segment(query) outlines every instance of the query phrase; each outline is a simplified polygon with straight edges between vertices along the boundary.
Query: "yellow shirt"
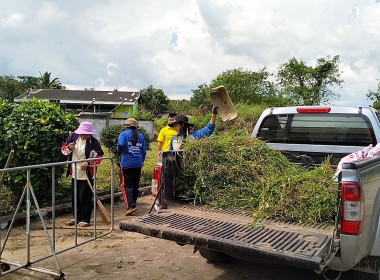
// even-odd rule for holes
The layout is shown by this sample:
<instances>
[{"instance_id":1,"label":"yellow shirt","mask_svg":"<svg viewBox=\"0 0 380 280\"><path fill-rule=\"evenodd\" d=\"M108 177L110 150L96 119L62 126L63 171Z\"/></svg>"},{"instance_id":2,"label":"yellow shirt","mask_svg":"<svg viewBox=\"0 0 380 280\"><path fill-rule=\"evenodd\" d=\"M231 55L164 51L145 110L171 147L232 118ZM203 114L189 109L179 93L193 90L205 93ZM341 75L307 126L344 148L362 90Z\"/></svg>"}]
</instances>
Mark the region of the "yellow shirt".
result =
<instances>
[{"instance_id":1,"label":"yellow shirt","mask_svg":"<svg viewBox=\"0 0 380 280\"><path fill-rule=\"evenodd\" d=\"M159 133L156 141L163 142L162 149L162 151L166 151L169 149L171 140L173 136L177 135L177 132L172 128L168 126L162 128Z\"/></svg>"}]
</instances>

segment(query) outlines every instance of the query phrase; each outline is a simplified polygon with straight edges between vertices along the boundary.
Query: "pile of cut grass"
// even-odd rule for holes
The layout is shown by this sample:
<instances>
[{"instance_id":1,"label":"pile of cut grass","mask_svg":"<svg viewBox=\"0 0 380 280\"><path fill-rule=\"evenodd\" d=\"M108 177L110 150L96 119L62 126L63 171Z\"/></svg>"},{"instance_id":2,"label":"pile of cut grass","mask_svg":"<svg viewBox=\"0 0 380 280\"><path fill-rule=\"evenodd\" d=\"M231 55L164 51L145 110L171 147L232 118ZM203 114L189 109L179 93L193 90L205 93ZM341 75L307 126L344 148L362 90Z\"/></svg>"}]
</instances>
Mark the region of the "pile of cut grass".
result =
<instances>
[{"instance_id":1,"label":"pile of cut grass","mask_svg":"<svg viewBox=\"0 0 380 280\"><path fill-rule=\"evenodd\" d=\"M190 141L184 145L183 160L183 169L180 173L176 183L176 194L181 200L203 205L213 208L224 209L236 208L251 211L255 222L264 219L274 219L287 222L308 223L333 223L337 211L336 207L337 195L336 182L332 181L333 171L328 161L318 168L308 171L289 162L287 158L278 151L272 149L264 142L257 139L252 139L246 135L237 135L231 132L195 141Z\"/></svg>"}]
</instances>

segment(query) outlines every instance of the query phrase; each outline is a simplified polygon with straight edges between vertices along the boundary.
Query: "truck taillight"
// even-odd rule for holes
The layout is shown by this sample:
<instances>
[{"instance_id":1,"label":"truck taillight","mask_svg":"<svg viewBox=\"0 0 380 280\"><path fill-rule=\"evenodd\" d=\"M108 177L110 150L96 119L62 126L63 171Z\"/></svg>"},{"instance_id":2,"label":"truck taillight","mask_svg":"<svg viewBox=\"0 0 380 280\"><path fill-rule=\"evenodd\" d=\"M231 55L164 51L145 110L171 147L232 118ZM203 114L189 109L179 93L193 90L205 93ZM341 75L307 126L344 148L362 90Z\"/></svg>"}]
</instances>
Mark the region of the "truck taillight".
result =
<instances>
[{"instance_id":1,"label":"truck taillight","mask_svg":"<svg viewBox=\"0 0 380 280\"><path fill-rule=\"evenodd\" d=\"M307 108L298 108L296 109L298 113L329 113L331 109L330 107L309 107Z\"/></svg>"},{"instance_id":2,"label":"truck taillight","mask_svg":"<svg viewBox=\"0 0 380 280\"><path fill-rule=\"evenodd\" d=\"M156 165L153 170L152 179L151 188L153 197L154 195L154 198L157 194L160 186L161 169L163 167L159 165Z\"/></svg>"},{"instance_id":3,"label":"truck taillight","mask_svg":"<svg viewBox=\"0 0 380 280\"><path fill-rule=\"evenodd\" d=\"M361 233L363 225L364 209L364 198L363 193L361 188L357 182L341 182L341 195L342 199L341 212L341 233L351 235L357 235Z\"/></svg>"}]
</instances>

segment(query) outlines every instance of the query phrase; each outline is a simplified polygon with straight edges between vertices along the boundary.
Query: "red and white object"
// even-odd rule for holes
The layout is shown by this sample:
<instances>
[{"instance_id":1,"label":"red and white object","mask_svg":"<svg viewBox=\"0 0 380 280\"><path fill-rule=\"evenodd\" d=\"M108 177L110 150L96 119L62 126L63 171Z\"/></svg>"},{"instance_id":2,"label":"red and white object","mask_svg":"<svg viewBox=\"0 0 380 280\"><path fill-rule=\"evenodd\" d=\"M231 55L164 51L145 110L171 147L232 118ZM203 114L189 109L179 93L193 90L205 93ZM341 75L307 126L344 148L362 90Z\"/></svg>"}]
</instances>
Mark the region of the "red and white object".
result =
<instances>
[{"instance_id":1,"label":"red and white object","mask_svg":"<svg viewBox=\"0 0 380 280\"><path fill-rule=\"evenodd\" d=\"M160 165L156 165L153 170L152 179L151 188L152 192L152 196L155 197L157 194L159 190L160 186L161 172L162 166Z\"/></svg>"},{"instance_id":2,"label":"red and white object","mask_svg":"<svg viewBox=\"0 0 380 280\"><path fill-rule=\"evenodd\" d=\"M357 182L342 182L341 187L342 206L341 207L341 233L351 235L359 235L362 231L364 220L363 222L364 214L364 197L362 189Z\"/></svg>"}]
</instances>

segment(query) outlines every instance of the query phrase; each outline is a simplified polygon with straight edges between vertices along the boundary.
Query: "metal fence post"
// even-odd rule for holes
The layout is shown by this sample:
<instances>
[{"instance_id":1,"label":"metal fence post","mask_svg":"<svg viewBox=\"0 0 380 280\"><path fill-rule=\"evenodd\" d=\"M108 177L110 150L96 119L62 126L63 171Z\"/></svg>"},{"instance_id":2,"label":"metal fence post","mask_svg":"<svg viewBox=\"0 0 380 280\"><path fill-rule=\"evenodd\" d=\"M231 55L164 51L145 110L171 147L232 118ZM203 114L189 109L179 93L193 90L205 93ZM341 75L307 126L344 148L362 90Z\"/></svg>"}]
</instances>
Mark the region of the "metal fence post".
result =
<instances>
[{"instance_id":1,"label":"metal fence post","mask_svg":"<svg viewBox=\"0 0 380 280\"><path fill-rule=\"evenodd\" d=\"M30 199L30 169L27 169L27 174L26 193L26 237L26 248L27 252L26 257L26 264L30 264L30 204L31 206Z\"/></svg>"}]
</instances>

